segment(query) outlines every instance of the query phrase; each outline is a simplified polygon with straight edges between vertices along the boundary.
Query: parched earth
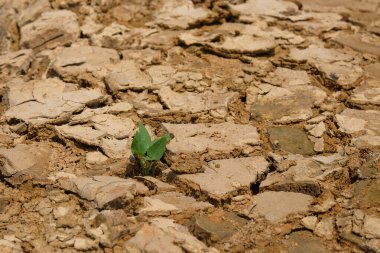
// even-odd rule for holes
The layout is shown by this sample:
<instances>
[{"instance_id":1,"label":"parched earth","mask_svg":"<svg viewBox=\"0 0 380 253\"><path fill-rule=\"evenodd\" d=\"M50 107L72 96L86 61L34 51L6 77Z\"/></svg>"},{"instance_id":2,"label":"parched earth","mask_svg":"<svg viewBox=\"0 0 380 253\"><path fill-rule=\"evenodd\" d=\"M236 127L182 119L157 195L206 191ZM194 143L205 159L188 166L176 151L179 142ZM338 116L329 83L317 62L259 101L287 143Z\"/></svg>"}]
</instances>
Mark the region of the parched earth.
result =
<instances>
[{"instance_id":1,"label":"parched earth","mask_svg":"<svg viewBox=\"0 0 380 253\"><path fill-rule=\"evenodd\" d=\"M176 253L237 252L272 253L380 252L380 2L376 0L155 0L0 0L0 252L121 252ZM169 131L172 139L154 175L142 177L131 153L130 144L140 120L155 137Z\"/></svg>"}]
</instances>

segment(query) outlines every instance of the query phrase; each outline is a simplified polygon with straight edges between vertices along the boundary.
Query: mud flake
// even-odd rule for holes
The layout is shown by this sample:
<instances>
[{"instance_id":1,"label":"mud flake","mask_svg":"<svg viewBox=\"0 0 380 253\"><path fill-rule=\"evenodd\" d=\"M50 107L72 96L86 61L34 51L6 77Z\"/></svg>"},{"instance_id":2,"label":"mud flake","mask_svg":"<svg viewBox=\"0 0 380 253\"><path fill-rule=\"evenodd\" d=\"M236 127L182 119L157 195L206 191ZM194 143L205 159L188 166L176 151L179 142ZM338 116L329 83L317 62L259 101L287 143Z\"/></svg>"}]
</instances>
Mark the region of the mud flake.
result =
<instances>
[{"instance_id":1,"label":"mud flake","mask_svg":"<svg viewBox=\"0 0 380 253\"><path fill-rule=\"evenodd\" d=\"M123 71L114 71L109 74L105 77L105 82L109 90L114 93L118 91L122 91L130 89L135 90L151 89L156 86L153 86L151 78L140 70L139 66L136 62L132 61L123 61Z\"/></svg>"},{"instance_id":2,"label":"mud flake","mask_svg":"<svg viewBox=\"0 0 380 253\"><path fill-rule=\"evenodd\" d=\"M200 202L191 197L186 196L179 193L173 192L168 192L152 196L144 197L144 203L142 208L138 211L139 215L148 216L166 216L175 214L179 214L183 215L186 214L191 215L195 212L199 212L207 209L212 207L212 205L206 202Z\"/></svg>"},{"instance_id":3,"label":"mud flake","mask_svg":"<svg viewBox=\"0 0 380 253\"><path fill-rule=\"evenodd\" d=\"M321 195L322 189L319 183L332 175L342 173L342 168L339 164L339 162L342 158L329 164L324 164L320 162L321 157L305 158L300 155L289 155L285 161L294 161L288 169L283 172L273 172L267 175L266 179L260 184L260 189L266 190L266 189L278 191L289 191L298 192L311 195L312 196L316 196Z\"/></svg>"},{"instance_id":4,"label":"mud flake","mask_svg":"<svg viewBox=\"0 0 380 253\"><path fill-rule=\"evenodd\" d=\"M238 216L234 213L226 211L221 210L217 210L210 214L202 214L194 216L191 221L190 226L195 234L210 242L214 242L223 240L228 238L232 236L240 228L246 224L247 220Z\"/></svg>"},{"instance_id":5,"label":"mud flake","mask_svg":"<svg viewBox=\"0 0 380 253\"><path fill-rule=\"evenodd\" d=\"M242 125L225 122L227 123L213 124L206 124L202 123L198 124L169 124L167 123L163 124L164 128L174 135L174 139L168 144L168 151L175 153L192 153L205 152L207 149L216 151L225 152L231 151L235 148L242 149L247 145L260 145L261 143L256 127L249 125Z\"/></svg>"},{"instance_id":6,"label":"mud flake","mask_svg":"<svg viewBox=\"0 0 380 253\"><path fill-rule=\"evenodd\" d=\"M214 53L227 56L232 55L237 55L242 54L251 55L251 56L264 54L273 53L276 46L276 44L274 40L267 38L255 38L249 35L243 35L235 37L226 37L222 43L210 43L206 44L206 48L214 52Z\"/></svg>"},{"instance_id":7,"label":"mud flake","mask_svg":"<svg viewBox=\"0 0 380 253\"><path fill-rule=\"evenodd\" d=\"M324 245L322 240L317 237L312 235L310 232L306 231L297 231L299 232L294 232L290 234L289 239L290 240L294 242L293 246L290 252L293 253L309 252L310 253L318 253L327 252L328 250Z\"/></svg>"},{"instance_id":8,"label":"mud flake","mask_svg":"<svg viewBox=\"0 0 380 253\"><path fill-rule=\"evenodd\" d=\"M132 179L126 179L108 176L96 176L92 177L79 177L68 179L63 183L61 183L61 187L69 191L76 193L83 198L89 201L94 201L98 208L103 209L103 208L116 209L123 208L124 204L133 200L135 196L145 194L148 192L148 188L142 184Z\"/></svg>"},{"instance_id":9,"label":"mud flake","mask_svg":"<svg viewBox=\"0 0 380 253\"><path fill-rule=\"evenodd\" d=\"M285 13L298 11L298 8L296 4L292 2L277 0L249 0L244 3L236 5L237 6L232 6L232 9L240 13L240 19L245 20L252 20L256 16L267 16L282 17L287 15Z\"/></svg>"},{"instance_id":10,"label":"mud flake","mask_svg":"<svg viewBox=\"0 0 380 253\"><path fill-rule=\"evenodd\" d=\"M300 15L295 15L288 18L294 22L294 24L292 24L295 28L302 29L312 34L318 35L324 32L328 32L334 30L342 30L350 28L350 24L344 21L342 16L336 13L328 13L310 12L308 13L303 13Z\"/></svg>"},{"instance_id":11,"label":"mud flake","mask_svg":"<svg viewBox=\"0 0 380 253\"><path fill-rule=\"evenodd\" d=\"M37 51L41 51L45 49L53 49L58 46L63 46L72 44L79 36L80 31L78 23L76 14L70 11L66 10L59 10L55 11L46 12L42 13L41 17L31 23L21 27L21 39L20 44L25 48L29 48Z\"/></svg>"},{"instance_id":12,"label":"mud flake","mask_svg":"<svg viewBox=\"0 0 380 253\"><path fill-rule=\"evenodd\" d=\"M354 185L353 194L353 199L352 199L354 206L358 208L365 209L378 206L380 205L380 181L379 179L375 179L371 180L367 179L369 180L362 180L358 182Z\"/></svg>"},{"instance_id":13,"label":"mud flake","mask_svg":"<svg viewBox=\"0 0 380 253\"><path fill-rule=\"evenodd\" d=\"M209 10L199 7L195 7L192 1L186 0L179 0L181 1L174 0L170 0L165 2L165 3L162 7L158 12L156 18L153 22L161 26L173 29L186 29L197 24L204 22L210 21L214 21L215 19L214 15Z\"/></svg>"},{"instance_id":14,"label":"mud flake","mask_svg":"<svg viewBox=\"0 0 380 253\"><path fill-rule=\"evenodd\" d=\"M372 37L368 35L367 36L358 34L354 35L342 32L340 32L335 35L334 35L332 39L338 43L351 48L357 51L362 53L371 54L379 57L380 55L380 43L378 43L378 38L376 37Z\"/></svg>"},{"instance_id":15,"label":"mud flake","mask_svg":"<svg viewBox=\"0 0 380 253\"><path fill-rule=\"evenodd\" d=\"M361 86L355 88L352 94L348 99L348 102L353 105L359 107L363 109L374 109L380 107L380 83L379 79L380 77L378 73L380 72L380 63L375 63L366 66L364 70L365 79L362 81Z\"/></svg>"},{"instance_id":16,"label":"mud flake","mask_svg":"<svg viewBox=\"0 0 380 253\"><path fill-rule=\"evenodd\" d=\"M148 68L146 72L149 74L152 79L153 84L157 86L161 86L166 85L170 82L173 76L177 71L173 67L164 65L156 65Z\"/></svg>"},{"instance_id":17,"label":"mud flake","mask_svg":"<svg viewBox=\"0 0 380 253\"><path fill-rule=\"evenodd\" d=\"M118 139L123 139L128 137L132 137L135 126L134 122L131 119L127 118L122 118L114 115L108 114L100 114L92 117L91 120L94 124L95 129L98 130L106 132L109 135L114 137Z\"/></svg>"},{"instance_id":18,"label":"mud flake","mask_svg":"<svg viewBox=\"0 0 380 253\"><path fill-rule=\"evenodd\" d=\"M23 49L25 50L21 50L14 52L8 52L4 54L1 54L0 61L0 70L5 71L5 69L7 69L9 73L10 77L11 76L18 74L26 74L34 57L33 51L30 49ZM0 78L2 77L0 74Z\"/></svg>"},{"instance_id":19,"label":"mud flake","mask_svg":"<svg viewBox=\"0 0 380 253\"><path fill-rule=\"evenodd\" d=\"M116 50L92 46L75 46L62 48L58 53L50 69L57 73L63 80L71 82L84 82L96 87L103 87L104 85L102 79L110 72L110 68L120 69L123 66L116 67L113 65L119 62L119 56Z\"/></svg>"},{"instance_id":20,"label":"mud flake","mask_svg":"<svg viewBox=\"0 0 380 253\"><path fill-rule=\"evenodd\" d=\"M131 143L132 142L128 139L121 139L121 140L114 138L108 138L110 137L101 139L100 145L99 146L108 157L113 158L129 158L132 154L130 147Z\"/></svg>"},{"instance_id":21,"label":"mud flake","mask_svg":"<svg viewBox=\"0 0 380 253\"><path fill-rule=\"evenodd\" d=\"M345 133L352 135L351 143L355 146L362 148L365 147L375 147L380 146L380 134L379 130L380 118L380 114L378 111L370 110L345 109L344 111L336 115L336 119L339 126L339 130Z\"/></svg>"},{"instance_id":22,"label":"mud flake","mask_svg":"<svg viewBox=\"0 0 380 253\"><path fill-rule=\"evenodd\" d=\"M262 80L265 82L260 84L255 87L250 87L246 90L247 98L247 103L251 105L251 117L261 120L273 121L276 123L293 123L306 120L312 117L312 108L321 104L326 99L327 95L324 91L311 85L310 80L305 71L298 71L282 68L278 68Z\"/></svg>"},{"instance_id":23,"label":"mud flake","mask_svg":"<svg viewBox=\"0 0 380 253\"><path fill-rule=\"evenodd\" d=\"M18 21L18 25L21 27L28 23L32 22L35 20L43 13L51 10L51 8L50 4L48 0L33 0L35 1L30 1L30 2L26 8L20 12L20 15Z\"/></svg>"},{"instance_id":24,"label":"mud flake","mask_svg":"<svg viewBox=\"0 0 380 253\"><path fill-rule=\"evenodd\" d=\"M214 93L216 92L207 91L202 93L188 92L178 92L172 91L169 87L165 87L160 89L158 94L162 102L168 107L171 112L176 112L197 113L205 111L217 110L226 112L223 115L227 115L228 105L238 94L236 92Z\"/></svg>"},{"instance_id":25,"label":"mud flake","mask_svg":"<svg viewBox=\"0 0 380 253\"><path fill-rule=\"evenodd\" d=\"M309 208L308 207L311 203L314 198L310 196L305 194L300 193L286 192L277 192L267 191L254 196L254 200L256 204L252 211L256 213L265 217L269 221L273 223L277 223L285 220L288 215L296 213L300 213L307 212Z\"/></svg>"},{"instance_id":26,"label":"mud flake","mask_svg":"<svg viewBox=\"0 0 380 253\"><path fill-rule=\"evenodd\" d=\"M172 170L179 172L193 173L202 169L202 160L195 160L194 156L198 156L202 155L210 160L213 157L228 156L232 156L231 152L243 152L247 149L260 145L261 141L256 128L249 125L242 125L230 123L210 124L162 124L166 130L174 135L174 137L168 145L167 148L168 152L165 158L171 165Z\"/></svg>"},{"instance_id":27,"label":"mud flake","mask_svg":"<svg viewBox=\"0 0 380 253\"><path fill-rule=\"evenodd\" d=\"M248 157L246 158L238 158L210 161L206 167L203 173L178 175L178 180L185 184L189 184L190 187L195 184L197 188L199 187L200 191L204 193L209 197L218 201L224 200L244 191L249 192L251 185L260 181L269 170L269 163L262 157Z\"/></svg>"},{"instance_id":28,"label":"mud flake","mask_svg":"<svg viewBox=\"0 0 380 253\"><path fill-rule=\"evenodd\" d=\"M128 37L130 36L129 32L130 30L126 27L122 25L116 23L112 23L111 25L105 28L99 33L94 33L91 35L91 39L92 45L102 47L109 48L113 48L118 50L122 50L127 48L128 46Z\"/></svg>"},{"instance_id":29,"label":"mud flake","mask_svg":"<svg viewBox=\"0 0 380 253\"><path fill-rule=\"evenodd\" d=\"M19 144L13 148L8 149L6 148L0 148L0 158L2 165L0 167L1 173L6 179L8 181L17 185L21 183L25 180L31 179L42 182L47 182L47 179L49 171L49 164L51 152L51 148L47 144L41 143L39 144L33 144L29 145L23 144Z\"/></svg>"},{"instance_id":30,"label":"mud flake","mask_svg":"<svg viewBox=\"0 0 380 253\"><path fill-rule=\"evenodd\" d=\"M78 125L72 126L65 125L63 126L57 126L55 127L58 132L58 133L67 138L76 140L77 141L84 144L89 145L96 146L100 145L101 138L105 136L106 136L106 132L99 130L94 129L90 127Z\"/></svg>"},{"instance_id":31,"label":"mud flake","mask_svg":"<svg viewBox=\"0 0 380 253\"><path fill-rule=\"evenodd\" d=\"M131 252L139 250L149 252L157 251L162 252L198 252L213 253L220 252L213 248L209 248L190 233L187 228L181 225L177 224L173 220L165 218L155 218L148 223L144 224L134 237L129 240L124 246L124 249Z\"/></svg>"},{"instance_id":32,"label":"mud flake","mask_svg":"<svg viewBox=\"0 0 380 253\"><path fill-rule=\"evenodd\" d=\"M354 57L351 55L342 53L337 51L333 49L329 49L321 47L314 45L312 45L305 49L298 49L294 48L290 50L289 57L292 61L303 62L307 62L318 69L324 76L327 81L344 89L349 89L358 85L359 78L363 75L363 69L354 61Z\"/></svg>"},{"instance_id":33,"label":"mud flake","mask_svg":"<svg viewBox=\"0 0 380 253\"><path fill-rule=\"evenodd\" d=\"M306 134L303 130L297 128L287 127L273 127L268 129L269 139L271 144L273 148L278 148L287 152L295 154L311 155L314 154L313 144L311 143Z\"/></svg>"}]
</instances>

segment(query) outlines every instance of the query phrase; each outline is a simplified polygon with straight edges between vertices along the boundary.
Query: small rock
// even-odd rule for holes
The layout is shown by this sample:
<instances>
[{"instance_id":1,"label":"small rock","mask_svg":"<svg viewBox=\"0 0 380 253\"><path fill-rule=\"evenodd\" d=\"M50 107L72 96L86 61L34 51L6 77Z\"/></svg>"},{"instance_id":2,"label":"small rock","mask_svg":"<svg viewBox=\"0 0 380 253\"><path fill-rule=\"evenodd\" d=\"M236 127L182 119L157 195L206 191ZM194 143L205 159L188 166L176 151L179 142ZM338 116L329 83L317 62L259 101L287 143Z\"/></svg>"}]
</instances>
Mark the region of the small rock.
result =
<instances>
[{"instance_id":1,"label":"small rock","mask_svg":"<svg viewBox=\"0 0 380 253\"><path fill-rule=\"evenodd\" d=\"M332 217L328 218L323 218L316 226L314 232L318 236L326 238L328 240L332 240L334 237L334 221Z\"/></svg>"},{"instance_id":2,"label":"small rock","mask_svg":"<svg viewBox=\"0 0 380 253\"><path fill-rule=\"evenodd\" d=\"M76 236L74 244L74 248L77 250L84 251L93 250L91 249L96 249L98 246L97 242L87 238L83 238L77 237Z\"/></svg>"},{"instance_id":3,"label":"small rock","mask_svg":"<svg viewBox=\"0 0 380 253\"><path fill-rule=\"evenodd\" d=\"M329 165L338 162L342 162L346 160L346 157L345 157L338 153L335 154L326 156L321 155L319 156L313 156L312 158L313 160L318 162L324 165Z\"/></svg>"},{"instance_id":4,"label":"small rock","mask_svg":"<svg viewBox=\"0 0 380 253\"><path fill-rule=\"evenodd\" d=\"M54 207L53 214L54 218L57 219L61 218L62 217L75 211L75 206L73 205L67 205L63 206L59 206L55 208Z\"/></svg>"},{"instance_id":5,"label":"small rock","mask_svg":"<svg viewBox=\"0 0 380 253\"><path fill-rule=\"evenodd\" d=\"M51 206L51 204L49 200L49 199L46 198L44 199L37 205L35 209L43 216L44 216L50 213L53 209Z\"/></svg>"},{"instance_id":6,"label":"small rock","mask_svg":"<svg viewBox=\"0 0 380 253\"><path fill-rule=\"evenodd\" d=\"M111 248L115 246L115 244L119 241L121 237L127 233L135 233L137 230L137 222L134 217L128 217L127 213L123 210L102 210L95 218L95 223L96 229L91 229L89 232L91 235L99 240L101 245Z\"/></svg>"},{"instance_id":7,"label":"small rock","mask_svg":"<svg viewBox=\"0 0 380 253\"><path fill-rule=\"evenodd\" d=\"M314 206L313 207L313 211L316 212L320 213L324 213L332 209L336 204L336 202L332 199L328 199L323 201L321 201L323 202L318 204Z\"/></svg>"},{"instance_id":8,"label":"small rock","mask_svg":"<svg viewBox=\"0 0 380 253\"><path fill-rule=\"evenodd\" d=\"M56 222L56 227L59 228L75 228L78 224L80 219L79 216L78 216L72 212L70 212L58 218Z\"/></svg>"},{"instance_id":9,"label":"small rock","mask_svg":"<svg viewBox=\"0 0 380 253\"><path fill-rule=\"evenodd\" d=\"M308 120L307 123L311 124L315 124L319 123L323 121L327 118L325 115L321 115L317 116Z\"/></svg>"},{"instance_id":10,"label":"small rock","mask_svg":"<svg viewBox=\"0 0 380 253\"><path fill-rule=\"evenodd\" d=\"M352 231L352 220L350 216L343 216L341 217L336 217L336 226L339 232L343 233L347 233Z\"/></svg>"},{"instance_id":11,"label":"small rock","mask_svg":"<svg viewBox=\"0 0 380 253\"><path fill-rule=\"evenodd\" d=\"M313 136L319 138L317 137L321 137L326 130L325 124L322 122L319 123L314 127L310 130L309 129L309 133Z\"/></svg>"},{"instance_id":12,"label":"small rock","mask_svg":"<svg viewBox=\"0 0 380 253\"><path fill-rule=\"evenodd\" d=\"M276 171L280 172L284 172L288 170L291 167L296 165L296 161L292 160L286 160L279 162L276 170Z\"/></svg>"},{"instance_id":13,"label":"small rock","mask_svg":"<svg viewBox=\"0 0 380 253\"><path fill-rule=\"evenodd\" d=\"M109 158L101 153L102 152L96 151L92 151L94 152L90 152L86 153L86 163L91 164L101 164L107 161L108 159Z\"/></svg>"},{"instance_id":14,"label":"small rock","mask_svg":"<svg viewBox=\"0 0 380 253\"><path fill-rule=\"evenodd\" d=\"M319 153L324 151L324 138L316 138L314 139L311 140L314 142L314 151Z\"/></svg>"},{"instance_id":15,"label":"small rock","mask_svg":"<svg viewBox=\"0 0 380 253\"><path fill-rule=\"evenodd\" d=\"M315 216L306 216L308 217L304 217L301 221L301 224L306 228L312 231L314 230L318 221L318 218Z\"/></svg>"}]
</instances>

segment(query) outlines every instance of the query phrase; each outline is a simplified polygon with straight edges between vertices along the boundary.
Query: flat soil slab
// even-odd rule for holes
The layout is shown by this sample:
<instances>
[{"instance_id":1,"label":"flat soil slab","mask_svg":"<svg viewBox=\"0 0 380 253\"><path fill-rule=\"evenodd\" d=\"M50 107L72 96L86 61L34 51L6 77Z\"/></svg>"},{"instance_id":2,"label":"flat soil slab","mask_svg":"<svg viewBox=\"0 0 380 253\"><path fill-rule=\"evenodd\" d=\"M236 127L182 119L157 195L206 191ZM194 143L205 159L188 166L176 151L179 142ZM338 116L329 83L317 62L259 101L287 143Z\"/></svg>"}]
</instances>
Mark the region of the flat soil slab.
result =
<instances>
[{"instance_id":1,"label":"flat soil slab","mask_svg":"<svg viewBox=\"0 0 380 253\"><path fill-rule=\"evenodd\" d=\"M351 143L356 146L361 148L370 147L376 147L380 146L380 112L373 110L363 110L349 109L345 109L344 111L336 115L336 119L339 127L339 130L345 133L350 134L353 136Z\"/></svg>"},{"instance_id":2,"label":"flat soil slab","mask_svg":"<svg viewBox=\"0 0 380 253\"><path fill-rule=\"evenodd\" d=\"M234 158L221 160L217 160L209 162L203 173L178 175L179 181L195 189L198 189L212 199L219 201L230 198L238 193L249 192L251 184L254 184L263 179L264 175L269 172L269 164L264 157L258 156L256 157L238 158Z\"/></svg>"},{"instance_id":3,"label":"flat soil slab","mask_svg":"<svg viewBox=\"0 0 380 253\"><path fill-rule=\"evenodd\" d=\"M264 216L269 222L276 223L285 220L288 215L297 213L308 212L308 207L311 203L314 198L310 196L305 194L300 193L286 192L276 192L268 191L258 194L254 198L256 205L251 212L257 212L257 214Z\"/></svg>"},{"instance_id":4,"label":"flat soil slab","mask_svg":"<svg viewBox=\"0 0 380 253\"><path fill-rule=\"evenodd\" d=\"M209 160L216 159L220 157L233 157L237 154L245 153L249 153L253 147L261 144L261 140L256 128L251 125L244 125L231 123L212 124L172 124L164 123L163 126L169 133L173 134L174 138L170 142L167 147L167 154L165 158L171 165L172 169L177 172L193 173L202 169L202 160Z\"/></svg>"}]
</instances>

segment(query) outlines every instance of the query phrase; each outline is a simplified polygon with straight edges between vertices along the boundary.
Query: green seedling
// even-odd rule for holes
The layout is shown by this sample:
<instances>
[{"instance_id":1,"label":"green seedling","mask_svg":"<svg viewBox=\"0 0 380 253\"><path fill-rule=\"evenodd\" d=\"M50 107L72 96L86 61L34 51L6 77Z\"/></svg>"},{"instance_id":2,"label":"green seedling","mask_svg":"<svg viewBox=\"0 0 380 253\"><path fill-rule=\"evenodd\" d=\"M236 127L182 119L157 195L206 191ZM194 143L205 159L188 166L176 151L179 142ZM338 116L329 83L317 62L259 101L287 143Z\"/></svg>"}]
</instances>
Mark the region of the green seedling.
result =
<instances>
[{"instance_id":1,"label":"green seedling","mask_svg":"<svg viewBox=\"0 0 380 253\"><path fill-rule=\"evenodd\" d=\"M139 128L133 139L131 147L133 155L137 160L141 169L142 175L144 176L148 175L152 175L154 171L154 167L157 161L161 159L166 149L166 145L167 145L171 138L168 133L164 134L161 138L152 141L150 136L147 130L144 125L140 122L138 126Z\"/></svg>"}]
</instances>

